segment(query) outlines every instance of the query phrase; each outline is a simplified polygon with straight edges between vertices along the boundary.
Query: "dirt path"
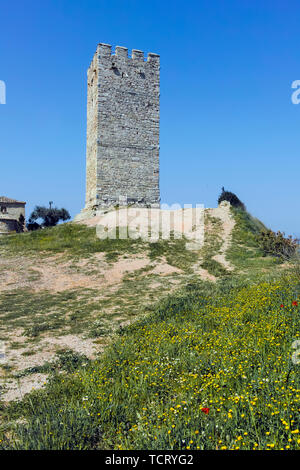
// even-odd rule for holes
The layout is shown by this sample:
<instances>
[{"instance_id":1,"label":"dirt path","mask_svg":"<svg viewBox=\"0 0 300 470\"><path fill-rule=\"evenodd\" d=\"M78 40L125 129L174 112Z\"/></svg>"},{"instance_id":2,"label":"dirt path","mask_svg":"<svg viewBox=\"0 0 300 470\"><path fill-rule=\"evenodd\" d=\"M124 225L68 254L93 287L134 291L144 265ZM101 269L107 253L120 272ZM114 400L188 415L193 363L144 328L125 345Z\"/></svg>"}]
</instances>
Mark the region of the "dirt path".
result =
<instances>
[{"instance_id":1,"label":"dirt path","mask_svg":"<svg viewBox=\"0 0 300 470\"><path fill-rule=\"evenodd\" d=\"M230 206L227 202L222 202L218 208L212 209L207 210L210 215L217 218L221 220L223 229L222 238L223 242L219 253L213 256L213 259L221 264L229 271L233 271L235 269L226 258L226 253L231 243L231 237L232 231L235 225L235 221L231 214L230 210Z\"/></svg>"}]
</instances>

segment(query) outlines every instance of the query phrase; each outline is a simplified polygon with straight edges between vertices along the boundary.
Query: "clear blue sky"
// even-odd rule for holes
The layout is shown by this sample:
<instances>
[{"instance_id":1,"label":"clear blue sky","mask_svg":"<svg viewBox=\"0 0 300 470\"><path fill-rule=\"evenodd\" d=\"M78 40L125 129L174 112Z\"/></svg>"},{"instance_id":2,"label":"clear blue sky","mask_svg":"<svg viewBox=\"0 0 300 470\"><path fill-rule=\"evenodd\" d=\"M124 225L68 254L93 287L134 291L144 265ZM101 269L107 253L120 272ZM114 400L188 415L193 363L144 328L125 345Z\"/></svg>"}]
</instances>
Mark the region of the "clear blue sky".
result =
<instances>
[{"instance_id":1,"label":"clear blue sky","mask_svg":"<svg viewBox=\"0 0 300 470\"><path fill-rule=\"evenodd\" d=\"M84 206L85 180L86 96L86 71L99 42L158 53L161 57L161 195L164 203L203 203L207 207L214 207L222 185L235 192L245 203L249 211L274 229L300 236L299 205L300 187L299 180L300 106L291 103L291 83L300 78L299 31L300 17L300 2L291 0L202 0L184 1L50 0L17 0L0 4L0 79L7 83L7 105L0 105L0 194L27 201L27 216L36 204L47 204L52 199L57 206L65 206L73 216Z\"/></svg>"}]
</instances>

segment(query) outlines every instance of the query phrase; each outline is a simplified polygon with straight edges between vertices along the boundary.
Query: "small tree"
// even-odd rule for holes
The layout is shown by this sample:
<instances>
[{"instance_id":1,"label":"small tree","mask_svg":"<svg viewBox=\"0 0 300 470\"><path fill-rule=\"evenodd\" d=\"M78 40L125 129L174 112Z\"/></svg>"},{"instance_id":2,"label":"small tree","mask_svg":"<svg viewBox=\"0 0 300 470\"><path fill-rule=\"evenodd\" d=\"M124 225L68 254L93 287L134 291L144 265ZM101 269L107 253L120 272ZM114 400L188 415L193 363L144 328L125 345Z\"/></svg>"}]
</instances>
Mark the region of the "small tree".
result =
<instances>
[{"instance_id":1,"label":"small tree","mask_svg":"<svg viewBox=\"0 0 300 470\"><path fill-rule=\"evenodd\" d=\"M71 217L68 211L63 208L59 209L55 207L53 209L50 204L49 208L42 206L36 206L34 210L31 214L27 226L28 230L35 230L41 227L48 227L55 226L60 221L65 221L70 219ZM36 222L38 219L42 219L41 225Z\"/></svg>"},{"instance_id":2,"label":"small tree","mask_svg":"<svg viewBox=\"0 0 300 470\"><path fill-rule=\"evenodd\" d=\"M229 191L225 190L224 186L223 188L222 186L222 191L218 199L218 204L219 204L223 201L227 201L234 207L239 208L243 210L246 210L246 207L242 201L233 193Z\"/></svg>"}]
</instances>

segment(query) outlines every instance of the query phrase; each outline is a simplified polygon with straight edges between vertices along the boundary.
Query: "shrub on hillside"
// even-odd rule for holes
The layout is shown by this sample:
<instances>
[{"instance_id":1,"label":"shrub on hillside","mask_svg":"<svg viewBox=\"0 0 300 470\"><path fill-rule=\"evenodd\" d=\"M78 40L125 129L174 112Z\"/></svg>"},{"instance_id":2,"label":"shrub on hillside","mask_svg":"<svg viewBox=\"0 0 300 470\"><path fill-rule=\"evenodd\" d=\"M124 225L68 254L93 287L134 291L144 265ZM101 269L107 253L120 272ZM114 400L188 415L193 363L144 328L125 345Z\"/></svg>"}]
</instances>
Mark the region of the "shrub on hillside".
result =
<instances>
[{"instance_id":1,"label":"shrub on hillside","mask_svg":"<svg viewBox=\"0 0 300 470\"><path fill-rule=\"evenodd\" d=\"M243 202L233 193L224 189L224 187L222 187L222 191L218 199L218 204L219 204L223 201L227 201L234 207L239 208L243 210L246 210L246 208Z\"/></svg>"},{"instance_id":2,"label":"shrub on hillside","mask_svg":"<svg viewBox=\"0 0 300 470\"><path fill-rule=\"evenodd\" d=\"M299 239L293 239L292 236L285 237L285 234L279 231L275 232L269 229L264 229L266 230L262 230L258 236L258 240L260 247L265 255L271 255L289 259L290 258L295 255L298 250L299 246Z\"/></svg>"}]
</instances>

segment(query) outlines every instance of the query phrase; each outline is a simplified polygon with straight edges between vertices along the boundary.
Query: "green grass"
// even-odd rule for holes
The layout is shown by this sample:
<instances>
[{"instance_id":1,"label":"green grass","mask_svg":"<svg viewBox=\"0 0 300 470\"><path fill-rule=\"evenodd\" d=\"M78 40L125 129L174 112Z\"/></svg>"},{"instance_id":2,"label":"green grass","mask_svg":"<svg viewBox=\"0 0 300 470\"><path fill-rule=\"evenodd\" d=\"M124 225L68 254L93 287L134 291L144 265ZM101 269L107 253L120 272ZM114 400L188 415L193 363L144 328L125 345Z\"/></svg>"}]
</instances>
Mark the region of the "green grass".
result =
<instances>
[{"instance_id":1,"label":"green grass","mask_svg":"<svg viewBox=\"0 0 300 470\"><path fill-rule=\"evenodd\" d=\"M67 256L74 258L79 257L87 257L98 252L105 252L109 259L115 259L119 254L128 253L137 253L143 244L140 240L126 239L109 239L101 240L96 236L96 227L87 227L80 224L66 223L54 227L46 228L32 232L12 235L0 238L0 250L7 254L14 255L22 254L22 256L36 254L53 255L59 253L63 253Z\"/></svg>"},{"instance_id":2,"label":"green grass","mask_svg":"<svg viewBox=\"0 0 300 470\"><path fill-rule=\"evenodd\" d=\"M201 267L207 270L208 272L216 277L226 276L231 274L220 264L220 263L213 259L208 257L207 256L201 264Z\"/></svg>"},{"instance_id":3,"label":"green grass","mask_svg":"<svg viewBox=\"0 0 300 470\"><path fill-rule=\"evenodd\" d=\"M53 335L74 334L83 334L88 337L95 338L102 336L109 336L121 320L115 322L115 317L126 319L134 317L141 309L137 305L137 299L143 296L146 307L146 300L151 292L147 287L149 280L133 278L122 284L114 294L99 299L99 292L95 289L77 289L57 293L42 291L35 293L27 289L18 289L0 294L0 318L1 322L0 333L1 339L6 340L6 331L23 328L23 335L30 340L38 339L41 334L49 332ZM19 343L12 342L9 349L24 347Z\"/></svg>"},{"instance_id":4,"label":"green grass","mask_svg":"<svg viewBox=\"0 0 300 470\"><path fill-rule=\"evenodd\" d=\"M191 267L196 261L198 256L194 251L186 249L186 243L187 241L184 237L180 239L176 239L172 236L170 240L160 240L156 242L149 243L149 249L148 253L151 261L154 261L163 257L165 257L167 262L171 265L183 270L184 271L190 273L192 272Z\"/></svg>"},{"instance_id":5,"label":"green grass","mask_svg":"<svg viewBox=\"0 0 300 470\"><path fill-rule=\"evenodd\" d=\"M265 257L259 246L259 243L257 237L261 230L265 228L264 224L245 211L231 207L231 211L236 223L233 230L231 246L227 252L227 259L239 270L244 270L255 275L263 269L271 269L281 264L282 260L271 256Z\"/></svg>"},{"instance_id":6,"label":"green grass","mask_svg":"<svg viewBox=\"0 0 300 470\"><path fill-rule=\"evenodd\" d=\"M223 242L222 235L222 224L220 220L209 215L205 213L205 226L206 230L205 234L204 245L200 252L202 258L201 267L207 270L211 274L216 277L225 276L229 274L225 267L217 261L213 259L213 256L217 254L221 247Z\"/></svg>"},{"instance_id":7,"label":"green grass","mask_svg":"<svg viewBox=\"0 0 300 470\"><path fill-rule=\"evenodd\" d=\"M85 355L74 352L73 350L64 349L56 352L56 357L51 362L47 362L42 365L38 366L33 366L15 374L15 378L21 378L31 374L40 373L52 373L65 371L70 373L75 371L80 367L84 367L91 362Z\"/></svg>"},{"instance_id":8,"label":"green grass","mask_svg":"<svg viewBox=\"0 0 300 470\"><path fill-rule=\"evenodd\" d=\"M293 341L299 337L300 317L299 307L291 303L300 296L299 279L292 276L249 284L236 278L223 279L214 286L203 282L190 283L184 290L158 304L153 312L140 321L123 330L99 360L64 377L56 375L44 391L36 391L19 403L13 404L3 411L4 423L17 419L25 419L25 424L3 426L2 447L18 449L90 449L94 448L117 449L251 449L285 448L299 449L299 427L300 385L299 366L291 361ZM209 414L202 412L204 408L209 408Z\"/></svg>"},{"instance_id":9,"label":"green grass","mask_svg":"<svg viewBox=\"0 0 300 470\"><path fill-rule=\"evenodd\" d=\"M101 310L101 302L88 302L95 294L94 289L80 289L58 293L54 293L46 291L42 291L35 293L27 289L17 289L0 294L0 315L1 323L0 334L9 327L9 329L24 328L24 335L28 337L35 337L43 332L51 330L54 332L59 331L65 328L70 332L82 332L86 326L87 319L92 313ZM71 315L67 314L72 311Z\"/></svg>"},{"instance_id":10,"label":"green grass","mask_svg":"<svg viewBox=\"0 0 300 470\"><path fill-rule=\"evenodd\" d=\"M106 261L115 262L121 255L126 255L142 253L148 255L151 261L159 259L164 255L168 263L189 272L191 266L195 261L195 254L186 249L186 238L178 239L162 240L152 243L145 242L140 239L118 239L119 230L116 231L117 238L101 240L97 237L95 227L87 227L80 224L67 223L53 227L26 233L12 235L0 238L0 251L6 256L48 256L58 254L63 254L65 258L75 260L79 258L86 258L91 256L95 253L105 253ZM39 274L32 270L32 280L38 280Z\"/></svg>"}]
</instances>

